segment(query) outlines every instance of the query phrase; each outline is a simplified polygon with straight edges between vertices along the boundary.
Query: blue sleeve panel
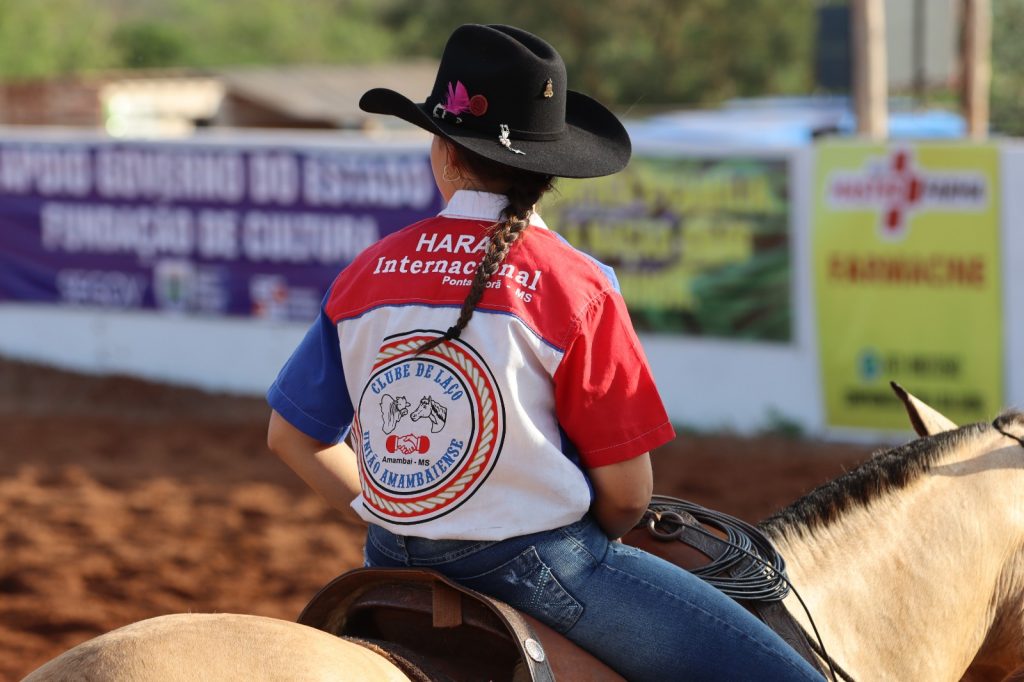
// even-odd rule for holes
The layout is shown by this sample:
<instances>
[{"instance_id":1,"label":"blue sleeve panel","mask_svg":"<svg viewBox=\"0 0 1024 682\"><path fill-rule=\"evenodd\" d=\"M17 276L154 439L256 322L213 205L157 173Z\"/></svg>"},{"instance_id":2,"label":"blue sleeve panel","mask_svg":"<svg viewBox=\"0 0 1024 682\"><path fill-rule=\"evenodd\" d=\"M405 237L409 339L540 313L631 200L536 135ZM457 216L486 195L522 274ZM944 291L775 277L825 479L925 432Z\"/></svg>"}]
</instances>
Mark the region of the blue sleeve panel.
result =
<instances>
[{"instance_id":1,"label":"blue sleeve panel","mask_svg":"<svg viewBox=\"0 0 1024 682\"><path fill-rule=\"evenodd\" d=\"M598 260L589 254L578 249L566 240L565 237L558 233L554 233L556 237L568 246L596 265L608 280L611 285L616 292L621 293L620 286L613 268Z\"/></svg>"},{"instance_id":2,"label":"blue sleeve panel","mask_svg":"<svg viewBox=\"0 0 1024 682\"><path fill-rule=\"evenodd\" d=\"M270 406L292 425L307 435L322 442L333 444L342 440L350 429L354 414L344 375L336 326L321 309L319 316L284 366L267 392L266 399Z\"/></svg>"}]
</instances>

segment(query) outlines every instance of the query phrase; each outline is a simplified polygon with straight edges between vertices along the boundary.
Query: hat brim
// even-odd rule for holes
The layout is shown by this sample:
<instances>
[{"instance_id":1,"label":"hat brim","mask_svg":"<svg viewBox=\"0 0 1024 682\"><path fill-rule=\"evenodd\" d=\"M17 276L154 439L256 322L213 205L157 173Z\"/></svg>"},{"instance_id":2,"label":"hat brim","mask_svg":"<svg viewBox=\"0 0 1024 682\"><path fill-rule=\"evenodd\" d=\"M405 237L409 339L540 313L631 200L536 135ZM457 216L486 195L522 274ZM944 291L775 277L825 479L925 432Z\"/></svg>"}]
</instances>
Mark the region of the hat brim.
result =
<instances>
[{"instance_id":1,"label":"hat brim","mask_svg":"<svg viewBox=\"0 0 1024 682\"><path fill-rule=\"evenodd\" d=\"M384 88L375 88L366 92L358 102L361 109L370 113L393 115L428 131L441 136L487 159L529 171L566 178L587 178L613 174L625 167L630 158L631 146L628 134L615 115L597 101L581 93L569 90L566 99L566 134L559 139L540 141L511 138L512 147L524 153L518 155L499 144L498 135L480 132L434 117L426 103L416 103L398 92Z\"/></svg>"}]
</instances>

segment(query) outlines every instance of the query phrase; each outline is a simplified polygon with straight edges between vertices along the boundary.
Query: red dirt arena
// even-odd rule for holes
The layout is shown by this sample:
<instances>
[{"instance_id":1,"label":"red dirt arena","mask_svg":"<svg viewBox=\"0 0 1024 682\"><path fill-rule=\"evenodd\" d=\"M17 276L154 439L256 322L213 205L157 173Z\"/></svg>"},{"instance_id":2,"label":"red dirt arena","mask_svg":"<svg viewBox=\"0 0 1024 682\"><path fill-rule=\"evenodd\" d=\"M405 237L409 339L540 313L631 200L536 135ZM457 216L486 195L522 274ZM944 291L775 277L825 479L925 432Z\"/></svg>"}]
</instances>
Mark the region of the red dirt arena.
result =
<instances>
[{"instance_id":1,"label":"red dirt arena","mask_svg":"<svg viewBox=\"0 0 1024 682\"><path fill-rule=\"evenodd\" d=\"M314 592L337 574L361 564L361 534L312 493L264 445L268 409L261 399L216 395L122 378L93 378L0 359L0 611L0 679L17 679L61 652L89 638L137 620L175 612L239 612L293 620ZM678 496L755 521L870 456L873 448L861 445L829 444L769 435L754 439L722 435L699 435L682 432L676 442L654 452L655 492Z\"/></svg>"}]
</instances>

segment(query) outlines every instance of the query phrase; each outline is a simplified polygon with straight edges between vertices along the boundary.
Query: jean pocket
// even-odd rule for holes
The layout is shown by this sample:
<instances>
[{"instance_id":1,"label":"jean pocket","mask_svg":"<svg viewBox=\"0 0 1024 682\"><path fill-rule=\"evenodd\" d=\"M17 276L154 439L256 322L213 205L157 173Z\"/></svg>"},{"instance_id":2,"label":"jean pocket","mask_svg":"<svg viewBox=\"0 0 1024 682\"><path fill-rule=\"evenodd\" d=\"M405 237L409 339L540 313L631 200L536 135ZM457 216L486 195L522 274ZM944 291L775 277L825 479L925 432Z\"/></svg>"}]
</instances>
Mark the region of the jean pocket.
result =
<instances>
[{"instance_id":1,"label":"jean pocket","mask_svg":"<svg viewBox=\"0 0 1024 682\"><path fill-rule=\"evenodd\" d=\"M535 547L531 546L510 561L482 574L458 579L460 583L505 602L513 607L534 617L563 634L573 627L583 612L583 606L564 588L538 554Z\"/></svg>"}]
</instances>

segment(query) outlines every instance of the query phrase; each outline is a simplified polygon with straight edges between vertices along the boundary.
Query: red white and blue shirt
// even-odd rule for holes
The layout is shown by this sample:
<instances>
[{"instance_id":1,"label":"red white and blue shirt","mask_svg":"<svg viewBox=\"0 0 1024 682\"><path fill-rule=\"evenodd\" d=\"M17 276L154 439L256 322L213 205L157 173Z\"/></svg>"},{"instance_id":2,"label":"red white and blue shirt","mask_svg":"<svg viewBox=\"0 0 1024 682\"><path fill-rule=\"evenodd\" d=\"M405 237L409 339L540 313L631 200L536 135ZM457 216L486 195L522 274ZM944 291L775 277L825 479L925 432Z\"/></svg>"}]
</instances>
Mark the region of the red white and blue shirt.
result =
<instances>
[{"instance_id":1,"label":"red white and blue shirt","mask_svg":"<svg viewBox=\"0 0 1024 682\"><path fill-rule=\"evenodd\" d=\"M675 437L611 269L572 247L535 215L492 279L462 336L421 354L418 348L454 324L488 242L488 228L497 221L506 202L502 195L460 190L439 215L397 231L365 250L337 277L325 299L321 313L268 392L268 403L297 429L325 443L336 443L351 432L363 492L352 504L362 518L398 534L429 538L496 540L559 527L579 520L590 507L592 493L585 470L632 459Z\"/></svg>"}]
</instances>

